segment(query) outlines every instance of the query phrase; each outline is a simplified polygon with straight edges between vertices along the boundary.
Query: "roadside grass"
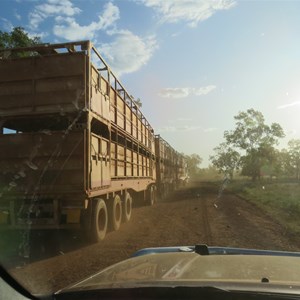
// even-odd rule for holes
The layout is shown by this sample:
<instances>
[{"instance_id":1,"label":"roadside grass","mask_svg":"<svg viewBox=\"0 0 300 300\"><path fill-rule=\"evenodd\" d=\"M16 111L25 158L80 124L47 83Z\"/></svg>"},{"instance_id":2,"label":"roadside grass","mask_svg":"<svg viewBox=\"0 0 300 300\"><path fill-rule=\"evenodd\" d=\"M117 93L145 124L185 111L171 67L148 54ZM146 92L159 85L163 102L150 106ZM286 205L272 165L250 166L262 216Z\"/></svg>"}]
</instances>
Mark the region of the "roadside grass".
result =
<instances>
[{"instance_id":1,"label":"roadside grass","mask_svg":"<svg viewBox=\"0 0 300 300\"><path fill-rule=\"evenodd\" d=\"M243 180L236 180L227 185L227 190L236 194L254 204L280 223L288 231L294 234L300 234L300 184L297 182L281 182L277 181L271 182L264 181L254 182Z\"/></svg>"}]
</instances>

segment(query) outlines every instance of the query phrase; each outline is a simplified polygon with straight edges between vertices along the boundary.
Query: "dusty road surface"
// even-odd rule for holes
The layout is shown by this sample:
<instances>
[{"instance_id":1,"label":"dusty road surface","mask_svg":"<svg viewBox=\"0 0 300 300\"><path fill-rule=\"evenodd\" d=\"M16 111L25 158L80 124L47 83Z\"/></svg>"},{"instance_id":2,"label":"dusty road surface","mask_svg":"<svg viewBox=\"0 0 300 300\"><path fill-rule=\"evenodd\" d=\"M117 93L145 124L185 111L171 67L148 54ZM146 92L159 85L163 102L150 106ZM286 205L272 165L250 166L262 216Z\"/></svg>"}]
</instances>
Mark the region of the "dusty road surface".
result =
<instances>
[{"instance_id":1,"label":"dusty road surface","mask_svg":"<svg viewBox=\"0 0 300 300\"><path fill-rule=\"evenodd\" d=\"M16 258L13 263L8 264L12 274L22 282L24 286L36 293L45 293L57 290L96 272L112 264L127 258L137 250L142 248L149 247L207 244L211 246L225 246L280 250L300 251L300 243L275 221L255 206L236 196L225 192L218 198L218 187L206 183L202 183L196 186L183 189L179 191L169 199L152 207L138 207L134 209L132 219L129 223L123 224L119 231L109 233L103 242L96 244L89 244L80 240L79 236L74 233L66 232L59 235L50 232L39 237L45 243L37 251L35 257L23 260Z\"/></svg>"}]
</instances>

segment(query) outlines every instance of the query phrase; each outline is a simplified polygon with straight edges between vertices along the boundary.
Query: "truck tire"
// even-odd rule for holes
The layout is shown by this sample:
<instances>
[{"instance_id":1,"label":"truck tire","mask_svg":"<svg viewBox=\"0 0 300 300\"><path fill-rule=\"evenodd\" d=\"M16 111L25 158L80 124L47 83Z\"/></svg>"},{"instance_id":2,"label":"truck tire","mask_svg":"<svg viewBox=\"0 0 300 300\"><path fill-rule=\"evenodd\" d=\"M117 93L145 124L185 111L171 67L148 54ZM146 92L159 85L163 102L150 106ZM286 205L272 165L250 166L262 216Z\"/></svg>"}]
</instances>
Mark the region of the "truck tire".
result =
<instances>
[{"instance_id":1,"label":"truck tire","mask_svg":"<svg viewBox=\"0 0 300 300\"><path fill-rule=\"evenodd\" d=\"M123 221L125 222L129 222L131 218L132 212L132 198L131 196L127 191L124 197L123 204Z\"/></svg>"},{"instance_id":2,"label":"truck tire","mask_svg":"<svg viewBox=\"0 0 300 300\"><path fill-rule=\"evenodd\" d=\"M146 201L147 205L152 206L155 204L156 200L156 189L154 185L153 185L149 187L146 192Z\"/></svg>"},{"instance_id":3,"label":"truck tire","mask_svg":"<svg viewBox=\"0 0 300 300\"><path fill-rule=\"evenodd\" d=\"M107 207L105 201L102 199L95 199L93 205L91 231L90 237L92 242L98 242L104 239L107 231L108 220L108 216Z\"/></svg>"},{"instance_id":4,"label":"truck tire","mask_svg":"<svg viewBox=\"0 0 300 300\"><path fill-rule=\"evenodd\" d=\"M122 206L121 199L119 195L115 195L112 201L112 203L110 207L110 227L111 229L116 231L120 228L122 220Z\"/></svg>"}]
</instances>

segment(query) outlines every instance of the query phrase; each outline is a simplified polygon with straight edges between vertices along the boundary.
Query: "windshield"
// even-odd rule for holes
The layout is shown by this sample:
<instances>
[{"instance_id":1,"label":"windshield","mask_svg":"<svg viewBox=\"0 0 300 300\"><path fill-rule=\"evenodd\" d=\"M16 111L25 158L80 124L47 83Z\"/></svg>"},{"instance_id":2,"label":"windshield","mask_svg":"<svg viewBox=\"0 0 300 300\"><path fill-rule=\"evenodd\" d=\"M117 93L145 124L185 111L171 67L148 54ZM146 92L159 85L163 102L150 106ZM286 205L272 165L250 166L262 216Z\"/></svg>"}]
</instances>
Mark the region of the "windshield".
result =
<instances>
[{"instance_id":1,"label":"windshield","mask_svg":"<svg viewBox=\"0 0 300 300\"><path fill-rule=\"evenodd\" d=\"M199 245L296 252L300 250L300 127L299 123L300 103L299 73L300 67L299 19L300 1L180 0L117 0L111 1L1 0L0 20L0 264L27 289L35 294L49 294L86 278L114 264L129 258L140 249L154 247L183 247ZM133 271L149 275L158 271L153 265L146 263ZM271 271L265 267L259 278L278 278L280 267ZM169 271L163 264L158 266L163 279ZM130 280L130 274L122 269L122 276ZM207 272L217 272L213 263Z\"/></svg>"}]
</instances>

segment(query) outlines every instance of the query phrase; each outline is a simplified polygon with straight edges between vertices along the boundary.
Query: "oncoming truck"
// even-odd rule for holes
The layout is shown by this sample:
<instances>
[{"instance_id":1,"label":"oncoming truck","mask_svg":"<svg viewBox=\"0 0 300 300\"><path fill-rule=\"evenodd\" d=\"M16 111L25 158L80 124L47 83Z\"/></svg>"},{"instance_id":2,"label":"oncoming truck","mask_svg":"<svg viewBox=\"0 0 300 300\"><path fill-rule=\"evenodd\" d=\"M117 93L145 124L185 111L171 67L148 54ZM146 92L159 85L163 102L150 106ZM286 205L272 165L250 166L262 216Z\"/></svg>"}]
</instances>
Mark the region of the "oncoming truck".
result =
<instances>
[{"instance_id":1,"label":"oncoming truck","mask_svg":"<svg viewBox=\"0 0 300 300\"><path fill-rule=\"evenodd\" d=\"M131 220L133 200L153 205L162 186L161 163L166 162L174 171L169 181L175 189L180 184L179 171L185 170L183 156L168 145L172 152L172 160L162 157L156 147L154 130L137 105L90 41L80 41L71 43L38 45L26 48L0 49L0 228L36 229L81 228L92 241L104 240L108 227L117 231L123 222Z\"/></svg>"}]
</instances>

